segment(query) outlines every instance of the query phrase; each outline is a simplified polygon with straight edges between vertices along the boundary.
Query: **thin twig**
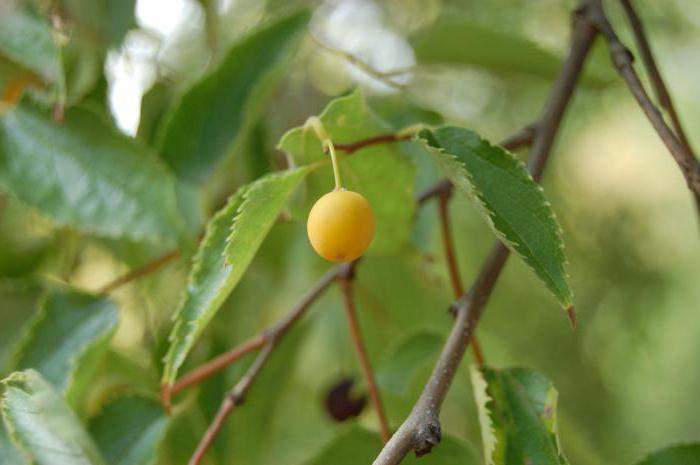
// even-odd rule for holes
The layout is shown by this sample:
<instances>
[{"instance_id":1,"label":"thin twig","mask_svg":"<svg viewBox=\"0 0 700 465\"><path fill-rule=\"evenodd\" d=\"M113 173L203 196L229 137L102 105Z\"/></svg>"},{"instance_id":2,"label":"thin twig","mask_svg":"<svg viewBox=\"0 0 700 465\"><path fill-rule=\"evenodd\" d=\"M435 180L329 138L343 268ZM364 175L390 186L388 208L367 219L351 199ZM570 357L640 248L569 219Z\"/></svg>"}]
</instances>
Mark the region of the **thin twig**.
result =
<instances>
[{"instance_id":1,"label":"thin twig","mask_svg":"<svg viewBox=\"0 0 700 465\"><path fill-rule=\"evenodd\" d=\"M384 134L346 144L335 143L335 147L337 150L345 152L347 154L351 154L361 149L371 145L384 144L403 141L411 139L414 135L410 134L393 133L389 134Z\"/></svg>"},{"instance_id":2,"label":"thin twig","mask_svg":"<svg viewBox=\"0 0 700 465\"><path fill-rule=\"evenodd\" d=\"M210 447L228 415L233 411L235 405L240 405L243 401L245 396L272 352L289 330L336 279L347 272L348 268L355 265L351 263L345 263L334 267L321 277L314 287L307 292L302 299L283 319L261 334L265 344L258 346L261 350L252 365L232 390L228 392L222 402L218 412L199 444L193 456L190 461L190 465L199 465L202 459ZM209 376L223 368L226 364L214 363L217 359L206 364L206 368L201 368L200 372L204 372ZM196 380L201 381L202 377Z\"/></svg>"},{"instance_id":3,"label":"thin twig","mask_svg":"<svg viewBox=\"0 0 700 465\"><path fill-rule=\"evenodd\" d=\"M197 383L218 372L245 355L263 346L265 333L250 339L200 366L183 376L174 383L172 387L166 387L167 391L163 393L163 399L167 395L173 395L192 385ZM451 190L453 185L447 180L443 179L438 181L423 191L417 194L416 199L417 204L421 205L430 199L441 196L447 190ZM532 124L501 143L503 147L513 150L529 144L532 139ZM363 147L383 143L379 140L387 140L382 136L361 140L348 145ZM345 265L340 265L332 270L340 272L339 268ZM268 332L274 330L269 328Z\"/></svg>"},{"instance_id":4,"label":"thin twig","mask_svg":"<svg viewBox=\"0 0 700 465\"><path fill-rule=\"evenodd\" d=\"M439 214L446 263L454 295L454 298L458 298L464 294L464 291L457 261L457 257L451 232L449 210L449 202L452 192L448 191L438 198ZM476 362L478 366L483 366L485 362L482 350L477 338L474 334L469 342Z\"/></svg>"},{"instance_id":5,"label":"thin twig","mask_svg":"<svg viewBox=\"0 0 700 465\"><path fill-rule=\"evenodd\" d=\"M400 75L404 75L413 71L410 68L385 72L378 70L357 56L345 50L336 48L327 44L312 34L310 34L313 41L322 48L329 52L339 56L345 60L370 76L391 87L397 90L402 90L406 88L404 84L396 82L391 78Z\"/></svg>"},{"instance_id":6,"label":"thin twig","mask_svg":"<svg viewBox=\"0 0 700 465\"><path fill-rule=\"evenodd\" d=\"M228 351L220 355L208 362L196 368L184 375L174 383L170 390L171 395L175 395L191 385L196 384L233 363L237 360L250 353L261 348L265 344L267 340L264 334L259 334Z\"/></svg>"},{"instance_id":7,"label":"thin twig","mask_svg":"<svg viewBox=\"0 0 700 465\"><path fill-rule=\"evenodd\" d=\"M641 19L635 9L631 0L620 0L634 34L635 39L640 55L649 75L650 80L654 88L660 106L666 110L669 115L677 136L683 144L690 150L690 144L682 125L671 96L659 69L655 59Z\"/></svg>"},{"instance_id":8,"label":"thin twig","mask_svg":"<svg viewBox=\"0 0 700 465\"><path fill-rule=\"evenodd\" d=\"M363 342L359 325L353 294L353 290L354 268L348 268L347 273L338 277L338 281L343 298L345 311L349 324L350 332L363 374L367 383L370 398L378 418L381 435L384 443L388 442L391 436L390 430L378 387L376 383L371 364Z\"/></svg>"},{"instance_id":9,"label":"thin twig","mask_svg":"<svg viewBox=\"0 0 700 465\"><path fill-rule=\"evenodd\" d=\"M98 293L103 294L108 294L114 291L118 288L130 282L157 271L165 265L179 257L181 253L179 249L174 249L147 263L138 268L134 269L106 284L98 290Z\"/></svg>"},{"instance_id":10,"label":"thin twig","mask_svg":"<svg viewBox=\"0 0 700 465\"><path fill-rule=\"evenodd\" d=\"M220 371L241 357L261 347L265 351L274 349L278 341L328 287L335 279L347 273L349 267L354 267L355 263L337 265L326 273L304 297L300 303L282 320L259 336L255 337L236 347L230 351L208 362L182 377L172 387L164 386L162 395L165 405L169 405L171 395ZM217 414L205 435L202 439L189 465L196 465L200 463L222 426L224 421L233 410L234 406L242 401L239 397L237 401L228 394L223 401ZM500 144L510 150L514 150L531 142L533 137L533 125L530 125ZM439 196L446 189L452 189L449 180L440 180L416 196L416 202L420 205L432 198ZM344 151L350 146L350 153L367 146L400 140L395 137L389 138L384 135L374 137L348 144L342 150L336 143L336 148ZM242 390L240 382L232 392L245 394L257 375L259 367L252 376L245 376L247 381ZM264 343L260 344L259 337L264 337ZM254 366L261 359L257 358ZM260 364L264 364L266 357Z\"/></svg>"},{"instance_id":11,"label":"thin twig","mask_svg":"<svg viewBox=\"0 0 700 465\"><path fill-rule=\"evenodd\" d=\"M244 375L232 390L227 393L214 419L208 428L190 460L189 465L199 465L209 449L222 427L226 419L231 413L236 405L243 403L245 395L267 361L272 353L275 344L271 343L264 346L253 363Z\"/></svg>"},{"instance_id":12,"label":"thin twig","mask_svg":"<svg viewBox=\"0 0 700 465\"><path fill-rule=\"evenodd\" d=\"M633 66L633 56L626 46L622 43L607 17L600 0L591 0L586 9L588 18L606 39L608 43L612 60L617 70L652 125L680 168L690 189L695 194L696 199L700 200L700 164L688 147L682 143L674 132L668 125L659 110L650 98Z\"/></svg>"},{"instance_id":13,"label":"thin twig","mask_svg":"<svg viewBox=\"0 0 700 465\"><path fill-rule=\"evenodd\" d=\"M697 159L684 129L670 93L662 76L655 59L641 19L633 5L631 0L620 0L634 34L638 49L648 73L656 94L659 105L668 113L675 133L681 143L689 153L693 154L693 158ZM699 216L700 214L700 195L695 191L694 196Z\"/></svg>"},{"instance_id":14,"label":"thin twig","mask_svg":"<svg viewBox=\"0 0 700 465\"><path fill-rule=\"evenodd\" d=\"M457 313L456 320L430 377L411 413L374 461L374 465L397 465L411 449L418 455L428 454L441 438L439 415L442 404L466 349L468 343L509 254L508 249L499 242L494 245L470 291L454 303ZM578 12L574 16L573 38L570 51L561 71L555 82L538 124L529 162L530 171L536 180L540 179L559 126L597 32Z\"/></svg>"}]
</instances>

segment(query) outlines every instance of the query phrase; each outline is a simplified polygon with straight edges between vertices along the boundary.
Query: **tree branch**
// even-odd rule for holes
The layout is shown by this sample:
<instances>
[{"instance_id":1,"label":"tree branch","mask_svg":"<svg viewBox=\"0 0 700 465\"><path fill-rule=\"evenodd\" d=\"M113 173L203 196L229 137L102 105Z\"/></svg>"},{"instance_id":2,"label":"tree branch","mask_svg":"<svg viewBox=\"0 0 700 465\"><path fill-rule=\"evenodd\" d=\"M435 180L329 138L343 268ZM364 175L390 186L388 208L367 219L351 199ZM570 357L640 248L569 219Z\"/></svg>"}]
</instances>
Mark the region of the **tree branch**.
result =
<instances>
[{"instance_id":1,"label":"tree branch","mask_svg":"<svg viewBox=\"0 0 700 465\"><path fill-rule=\"evenodd\" d=\"M287 316L270 329L191 371L175 382L172 387L163 386L161 396L164 406L169 410L171 396L194 384L220 371L235 361L255 350L263 348L250 370L224 399L217 414L197 448L189 465L198 465L210 447L228 415L233 411L235 405L240 404L242 396L246 394L258 372L265 363L269 355L261 358L267 351L272 352L278 341L328 287L335 280L347 274L349 269L354 269L356 262L336 266L326 273ZM411 135L405 134L386 134L377 136L347 144L336 144L336 149L344 151L349 154L368 146L410 139ZM508 150L513 150L532 143L535 125L529 125L500 144ZM441 196L446 189L452 189L449 180L443 179L416 195L416 201L419 206L432 198ZM259 365L255 372L250 371ZM241 384L245 379L246 383Z\"/></svg>"},{"instance_id":2,"label":"tree branch","mask_svg":"<svg viewBox=\"0 0 700 465\"><path fill-rule=\"evenodd\" d=\"M458 298L464 294L464 291L460 274L450 226L449 207L449 201L453 190L449 190L439 197L438 201L439 209L439 215L446 263L454 295L454 298ZM479 342L474 334L469 342L476 362L479 367L484 365L484 357Z\"/></svg>"},{"instance_id":3,"label":"tree branch","mask_svg":"<svg viewBox=\"0 0 700 465\"><path fill-rule=\"evenodd\" d=\"M668 89L658 67L655 59L642 22L633 5L631 0L620 0L634 34L636 43L654 89L660 106L665 109L669 116L676 135L681 143L689 153L693 154L693 158L697 159L679 117ZM700 215L700 194L694 191L694 196L699 217Z\"/></svg>"},{"instance_id":4,"label":"tree branch","mask_svg":"<svg viewBox=\"0 0 700 465\"><path fill-rule=\"evenodd\" d=\"M264 346L267 340L265 333L255 336L230 350L189 372L176 381L170 389L170 394L175 395L191 385L196 384L212 375L246 355Z\"/></svg>"},{"instance_id":5,"label":"tree branch","mask_svg":"<svg viewBox=\"0 0 700 465\"><path fill-rule=\"evenodd\" d=\"M667 124L658 108L654 104L645 90L633 65L633 55L621 41L608 19L600 0L590 0L586 10L591 21L608 42L612 60L617 70L641 108L678 165L697 201L700 202L700 164L688 146L683 143ZM660 79L658 72L656 76Z\"/></svg>"},{"instance_id":6,"label":"tree branch","mask_svg":"<svg viewBox=\"0 0 700 465\"><path fill-rule=\"evenodd\" d=\"M265 345L267 333L278 330L281 323L250 339L185 374L170 387L164 386L161 395L163 403L166 407L170 404L169 397L178 393L190 386L196 384L218 372L249 353L260 348ZM447 180L443 179L416 195L416 201L419 206L432 198L442 195L443 191L452 189L451 183ZM532 138L532 124L500 144L506 148L513 150L530 143ZM381 135L347 144L348 147L358 147L350 150L349 154L364 147L389 142L389 135ZM152 262L134 271L115 281L120 281L120 285L156 270ZM342 272L341 268L347 265L340 265L329 271L336 276ZM323 283L328 276L324 276L316 285ZM287 317L285 320L290 327L293 322ZM289 313L296 314L297 307ZM114 287L114 282L107 286Z\"/></svg>"},{"instance_id":7,"label":"tree branch","mask_svg":"<svg viewBox=\"0 0 700 465\"><path fill-rule=\"evenodd\" d=\"M336 150L345 152L347 154L351 154L365 147L373 145L397 142L408 140L412 138L414 134L406 133L390 133L376 136L362 140L347 144L337 143L334 144Z\"/></svg>"},{"instance_id":8,"label":"tree branch","mask_svg":"<svg viewBox=\"0 0 700 465\"><path fill-rule=\"evenodd\" d=\"M174 249L147 263L138 268L134 269L106 284L98 290L98 294L108 294L114 291L120 287L130 282L152 273L158 270L170 262L181 256L181 253L179 249Z\"/></svg>"},{"instance_id":9,"label":"tree branch","mask_svg":"<svg viewBox=\"0 0 700 465\"><path fill-rule=\"evenodd\" d=\"M385 72L379 71L363 60L355 55L345 50L336 48L327 44L312 34L310 34L313 41L323 49L331 53L339 56L365 73L392 88L398 90L406 89L406 85L395 81L391 77L401 76L409 73L413 70L409 68Z\"/></svg>"},{"instance_id":10,"label":"tree branch","mask_svg":"<svg viewBox=\"0 0 700 465\"><path fill-rule=\"evenodd\" d=\"M193 456L190 461L190 465L199 465L222 427L224 422L236 406L242 403L250 387L276 347L287 332L336 279L346 273L348 269L355 266L353 262L335 266L320 278L313 288L309 290L299 303L280 321L257 337L230 351L227 358L232 361L257 348L261 349L256 359L246 373L233 388L226 395L222 402L218 412L199 444ZM219 360L227 355L224 354L183 377L179 382L181 389L185 387L183 381L187 379L191 381L187 385L197 382L227 366ZM264 341L261 345L259 339Z\"/></svg>"},{"instance_id":11,"label":"tree branch","mask_svg":"<svg viewBox=\"0 0 700 465\"><path fill-rule=\"evenodd\" d=\"M399 463L411 449L419 456L428 453L439 443L441 436L439 414L442 404L466 349L468 343L509 254L508 250L500 243L495 243L471 289L453 304L457 312L456 320L430 377L411 413L374 461L374 465L394 465ZM580 9L574 15L573 39L569 54L555 83L538 124L531 151L529 166L534 179L540 179L559 126L597 32L582 16Z\"/></svg>"},{"instance_id":12,"label":"tree branch","mask_svg":"<svg viewBox=\"0 0 700 465\"><path fill-rule=\"evenodd\" d=\"M675 107L672 98L658 67L655 59L642 22L633 5L631 0L620 0L633 32L643 62L647 70L651 82L655 90L659 104L669 115L676 134L683 145L691 152L690 143L686 135Z\"/></svg>"},{"instance_id":13,"label":"tree branch","mask_svg":"<svg viewBox=\"0 0 700 465\"><path fill-rule=\"evenodd\" d=\"M339 284L344 303L345 312L349 323L350 331L353 342L363 374L367 383L369 395L378 418L381 435L384 443L389 441L391 434L384 408L381 399L380 393L375 380L370 360L364 346L359 325L353 294L354 267L346 269L346 273L338 277Z\"/></svg>"}]
</instances>

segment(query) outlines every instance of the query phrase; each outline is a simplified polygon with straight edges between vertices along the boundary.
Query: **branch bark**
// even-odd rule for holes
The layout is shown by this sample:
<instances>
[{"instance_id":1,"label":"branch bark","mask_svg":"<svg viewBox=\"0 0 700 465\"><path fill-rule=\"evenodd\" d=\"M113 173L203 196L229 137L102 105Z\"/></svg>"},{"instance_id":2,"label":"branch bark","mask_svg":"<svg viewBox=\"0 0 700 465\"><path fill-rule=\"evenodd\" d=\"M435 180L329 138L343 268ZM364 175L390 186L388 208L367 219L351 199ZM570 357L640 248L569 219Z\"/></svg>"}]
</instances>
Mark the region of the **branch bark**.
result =
<instances>
[{"instance_id":1,"label":"branch bark","mask_svg":"<svg viewBox=\"0 0 700 465\"><path fill-rule=\"evenodd\" d=\"M603 8L601 0L590 0L586 10L587 16L608 42L612 60L615 67L641 108L678 165L691 191L700 205L700 164L690 149L689 145L684 144L676 133L669 127L660 111L652 101L645 89L633 65L633 56L627 47L622 43L610 22ZM656 78L661 79L657 69ZM650 54L647 59L651 58L653 64L653 58ZM641 29L636 31L641 34ZM660 85L665 89L665 84Z\"/></svg>"},{"instance_id":2,"label":"branch bark","mask_svg":"<svg viewBox=\"0 0 700 465\"><path fill-rule=\"evenodd\" d=\"M106 284L98 290L98 294L109 294L122 286L130 282L152 273L158 270L167 264L181 256L181 251L178 249L174 249L139 267L130 271L110 282Z\"/></svg>"},{"instance_id":3,"label":"branch bark","mask_svg":"<svg viewBox=\"0 0 700 465\"><path fill-rule=\"evenodd\" d=\"M347 269L344 275L339 276L338 281L343 298L345 311L348 321L353 342L363 374L367 383L369 395L379 421L380 431L384 443L388 442L391 436L390 430L378 387L376 383L373 370L367 353L364 346L359 325L353 292L354 267Z\"/></svg>"},{"instance_id":4,"label":"branch bark","mask_svg":"<svg viewBox=\"0 0 700 465\"><path fill-rule=\"evenodd\" d=\"M171 396L196 383L220 371L235 361L255 350L262 349L256 360L247 373L223 400L217 414L199 444L191 460L189 465L199 465L228 417L233 411L235 406L240 404L247 391L278 342L330 285L335 280L347 274L349 270L354 269L357 263L347 263L335 267L325 274L283 320L261 334L250 339L188 373L178 380L172 387L162 386L161 399L167 411L170 411ZM415 199L419 206L431 199L442 195L445 189L451 189L451 184L444 178L418 194ZM513 136L504 141L500 144L511 151L530 143L532 139L532 126L528 126ZM361 148L371 145L390 142L385 136L379 136L349 144Z\"/></svg>"},{"instance_id":5,"label":"branch bark","mask_svg":"<svg viewBox=\"0 0 700 465\"><path fill-rule=\"evenodd\" d=\"M412 450L419 456L429 453L442 437L439 419L440 409L475 328L509 254L508 249L500 243L496 243L492 248L469 292L454 302L457 314L456 320L430 377L411 413L374 461L374 465L396 465ZM551 149L553 142L583 66L597 32L584 17L580 8L573 16L573 35L571 48L561 71L555 82L538 124L531 151L529 167L534 179L540 180Z\"/></svg>"},{"instance_id":6,"label":"branch bark","mask_svg":"<svg viewBox=\"0 0 700 465\"><path fill-rule=\"evenodd\" d=\"M307 293L297 305L280 321L261 335L264 340L257 357L248 370L235 386L228 392L222 401L219 411L202 438L189 463L191 465L199 465L221 429L225 421L233 411L235 406L242 403L248 391L273 351L288 331L304 314L311 306L337 278L347 272L349 268L354 266L353 262L334 267L324 275L320 279ZM215 370L208 370L208 375L212 374ZM219 364L216 371L220 370L223 366ZM201 376L197 381L202 380Z\"/></svg>"},{"instance_id":7,"label":"branch bark","mask_svg":"<svg viewBox=\"0 0 700 465\"><path fill-rule=\"evenodd\" d=\"M692 152L689 140L686 135L669 91L662 76L655 59L644 27L642 21L632 3L632 0L620 0L633 32L640 55L649 75L650 80L655 90L658 102L661 107L666 110L670 118L676 134L683 145Z\"/></svg>"},{"instance_id":8,"label":"branch bark","mask_svg":"<svg viewBox=\"0 0 700 465\"><path fill-rule=\"evenodd\" d=\"M464 291L460 274L450 226L449 203L452 193L452 188L444 194L440 196L438 202L443 246L445 253L445 259L455 299L464 294ZM478 366L483 366L485 362L481 347L475 335L470 339L470 344L474 358Z\"/></svg>"},{"instance_id":9,"label":"branch bark","mask_svg":"<svg viewBox=\"0 0 700 465\"><path fill-rule=\"evenodd\" d=\"M667 87L655 60L650 44L641 19L633 5L631 0L620 0L633 32L639 51L656 94L659 105L668 112L674 131L680 142L685 148L697 161L697 157L686 134L670 93ZM694 197L698 214L700 218L700 194L694 191Z\"/></svg>"}]
</instances>

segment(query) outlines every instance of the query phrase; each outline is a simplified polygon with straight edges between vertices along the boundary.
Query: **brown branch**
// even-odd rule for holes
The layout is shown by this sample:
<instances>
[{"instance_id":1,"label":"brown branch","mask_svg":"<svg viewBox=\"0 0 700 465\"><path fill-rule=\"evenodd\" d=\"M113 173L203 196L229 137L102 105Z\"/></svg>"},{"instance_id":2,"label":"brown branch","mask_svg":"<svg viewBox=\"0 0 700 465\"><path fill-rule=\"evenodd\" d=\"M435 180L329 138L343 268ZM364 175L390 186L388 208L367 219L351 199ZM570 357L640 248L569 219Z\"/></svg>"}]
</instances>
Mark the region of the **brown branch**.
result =
<instances>
[{"instance_id":1,"label":"brown branch","mask_svg":"<svg viewBox=\"0 0 700 465\"><path fill-rule=\"evenodd\" d=\"M323 276L302 300L284 319L268 330L197 368L176 381L172 387L164 386L161 395L164 405L169 408L171 396L178 392L211 376L245 355L259 348L263 349L253 366L258 368L253 372L249 371L246 375L224 399L217 414L203 438L191 460L189 465L198 465L210 447L228 415L233 411L235 405L240 404L241 400L269 355L261 359L262 354L272 351L279 340L334 280L348 273L348 269L354 269L356 263L337 265ZM381 135L347 144L336 144L336 149L344 151L349 154L368 146L410 139L411 135L405 134L397 135ZM511 151L529 144L533 139L535 125L529 125L500 144ZM415 196L419 206L430 199L439 196L447 189L452 189L449 180L441 180ZM245 380L246 384L240 384Z\"/></svg>"},{"instance_id":2,"label":"brown branch","mask_svg":"<svg viewBox=\"0 0 700 465\"><path fill-rule=\"evenodd\" d=\"M634 34L636 43L654 89L660 106L665 109L669 116L676 135L681 143L689 153L693 154L693 158L697 159L689 140L684 130L672 98L659 69L655 59L642 22L632 3L632 0L620 0ZM700 214L700 195L695 191L694 196L699 216Z\"/></svg>"},{"instance_id":3,"label":"brown branch","mask_svg":"<svg viewBox=\"0 0 700 465\"><path fill-rule=\"evenodd\" d=\"M440 224L447 268L453 290L454 297L458 298L464 294L464 291L457 261L457 257L451 232L449 210L449 202L451 195L451 190L438 198ZM484 357L479 343L475 335L470 339L470 345L476 362L479 367L484 365Z\"/></svg>"},{"instance_id":4,"label":"brown branch","mask_svg":"<svg viewBox=\"0 0 700 465\"><path fill-rule=\"evenodd\" d=\"M439 412L475 328L509 254L508 249L500 243L496 242L469 292L453 303L457 313L456 320L430 377L411 413L383 449L375 460L374 465L397 465L411 449L419 456L428 453L439 443L441 436ZM574 16L573 39L568 56L555 82L538 124L530 155L529 166L534 179L540 179L558 129L596 34L595 30L582 16L578 9Z\"/></svg>"},{"instance_id":5,"label":"brown branch","mask_svg":"<svg viewBox=\"0 0 700 465\"><path fill-rule=\"evenodd\" d=\"M243 403L244 398L253 382L260 372L262 368L269 358L275 345L274 343L270 343L264 346L264 347L248 370L232 390L227 393L214 419L208 428L190 460L189 465L199 465L216 438L224 423L233 410L235 406Z\"/></svg>"},{"instance_id":6,"label":"brown branch","mask_svg":"<svg viewBox=\"0 0 700 465\"><path fill-rule=\"evenodd\" d=\"M157 271L165 265L179 257L181 253L179 249L174 249L147 263L138 268L134 269L106 284L98 290L98 293L103 294L108 294L114 291L118 288L130 282Z\"/></svg>"},{"instance_id":7,"label":"brown branch","mask_svg":"<svg viewBox=\"0 0 700 465\"><path fill-rule=\"evenodd\" d=\"M191 385L196 384L212 375L246 355L264 346L267 340L265 334L259 334L228 351L220 355L208 362L196 368L184 375L174 383L170 390L170 395L175 395Z\"/></svg>"},{"instance_id":8,"label":"brown branch","mask_svg":"<svg viewBox=\"0 0 700 465\"><path fill-rule=\"evenodd\" d=\"M193 456L190 461L190 465L199 465L222 427L224 422L236 406L242 403L250 387L269 358L272 352L296 321L300 319L312 305L338 277L343 276L348 269L355 266L354 262L335 266L320 278L313 288L308 291L297 305L280 321L260 335L264 343L247 351L240 348L247 345L254 346L258 344L255 338L239 347L239 352L247 353L257 348L262 348L256 359L246 373L239 381L234 388L228 392L222 402L218 412L199 444ZM206 376L184 375L195 377L198 382L223 368L227 365L219 363L215 359L196 370L201 374L206 374ZM235 359L242 355L235 357L228 357Z\"/></svg>"},{"instance_id":9,"label":"brown branch","mask_svg":"<svg viewBox=\"0 0 700 465\"><path fill-rule=\"evenodd\" d=\"M384 134L346 144L336 143L334 145L336 150L345 152L347 154L351 154L363 148L374 145L398 142L408 140L412 138L413 134L392 133L388 134Z\"/></svg>"},{"instance_id":10,"label":"brown branch","mask_svg":"<svg viewBox=\"0 0 700 465\"><path fill-rule=\"evenodd\" d=\"M165 400L168 395L173 395L192 385L197 383L218 372L242 357L264 345L264 334L252 338L227 352L196 368L179 379L166 391L161 395ZM453 188L448 180L444 179L438 181L431 186L416 195L416 201L419 206L432 198L439 197ZM502 142L502 146L510 150L515 150L532 142L534 124L530 125ZM382 143L380 140L388 141L387 134L358 141L347 145L362 147Z\"/></svg>"},{"instance_id":11,"label":"brown branch","mask_svg":"<svg viewBox=\"0 0 700 465\"><path fill-rule=\"evenodd\" d=\"M410 73L412 69L406 69L394 70L387 72L379 71L359 57L345 50L336 48L327 44L312 34L310 34L313 41L322 48L331 53L338 55L357 68L388 86L398 90L406 89L406 85L395 81L391 78Z\"/></svg>"},{"instance_id":12,"label":"brown branch","mask_svg":"<svg viewBox=\"0 0 700 465\"><path fill-rule=\"evenodd\" d=\"M607 17L600 0L590 0L586 11L589 19L606 39L610 50L612 60L618 72L641 108L678 165L689 187L700 203L700 164L688 146L683 143L665 121L660 111L652 101L646 91L633 65L633 56L626 46L622 43Z\"/></svg>"},{"instance_id":13,"label":"brown branch","mask_svg":"<svg viewBox=\"0 0 700 465\"><path fill-rule=\"evenodd\" d=\"M680 118L676 110L671 96L659 69L655 59L642 22L632 3L632 0L620 0L631 27L643 62L647 70L651 82L655 90L659 104L669 115L676 134L684 146L689 150L691 146L680 121Z\"/></svg>"},{"instance_id":14,"label":"brown branch","mask_svg":"<svg viewBox=\"0 0 700 465\"><path fill-rule=\"evenodd\" d=\"M350 331L353 342L363 374L367 383L370 398L378 418L381 435L384 443L389 441L391 434L384 408L381 399L380 393L376 383L371 364L363 342L359 325L353 293L354 266L346 269L346 273L338 277L339 284L343 298L345 312L349 323Z\"/></svg>"}]
</instances>

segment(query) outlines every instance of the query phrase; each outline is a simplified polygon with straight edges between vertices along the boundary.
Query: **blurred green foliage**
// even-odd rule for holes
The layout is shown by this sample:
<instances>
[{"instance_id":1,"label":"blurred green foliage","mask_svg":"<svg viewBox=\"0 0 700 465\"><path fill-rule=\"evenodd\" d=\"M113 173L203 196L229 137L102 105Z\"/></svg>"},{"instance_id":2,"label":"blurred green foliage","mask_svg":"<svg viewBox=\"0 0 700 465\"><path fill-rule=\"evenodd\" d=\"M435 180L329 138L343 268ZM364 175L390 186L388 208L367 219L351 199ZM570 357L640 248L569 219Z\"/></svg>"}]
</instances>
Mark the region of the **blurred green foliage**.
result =
<instances>
[{"instance_id":1,"label":"blurred green foliage","mask_svg":"<svg viewBox=\"0 0 700 465\"><path fill-rule=\"evenodd\" d=\"M235 145L219 132L226 149L215 169L209 164L174 191L195 240L204 216L210 217L237 188L287 164L287 156L275 148L283 133L323 110L329 100L361 86L371 109L396 129L420 122L462 125L496 142L537 118L568 42L569 16L575 0L393 0L329 2L267 0L159 2L103 0L32 1L0 3L0 25L11 20L17 6L37 30L37 55L19 54L8 40L32 28L0 31L0 83L4 92L12 82L29 77L26 101L45 109L82 102L97 114L86 126L114 124L139 137L129 155L145 170L155 162L140 144L155 146L164 121L193 84L226 60L227 52L249 33L302 6L314 10L309 29L317 39L351 50L381 71L410 66L411 73L392 76L400 91L386 85L304 36L283 74L277 69L274 92L249 114ZM555 300L521 261L511 259L500 279L477 333L490 366L526 366L546 375L558 390L559 435L571 464L632 464L664 445L700 439L700 419L696 406L700 383L700 318L698 223L690 197L677 168L627 92L611 72L605 49L597 44L586 73L595 85L581 86L568 111L544 180L545 192L561 224L580 327L572 333ZM120 317L115 336L79 382L82 395L69 401L110 464L119 463L106 421L132 431L133 410L144 411L143 435L122 437L136 464L150 453L152 443L166 437L157 450L158 464L185 465L224 395L250 364L248 357L176 398L176 412L167 425L154 407L174 313L183 293L191 262L191 249L183 257L113 293ZM329 291L281 344L251 390L246 401L225 426L206 464L330 463L324 454L335 447L373 456L376 421L369 407L351 424L336 424L324 410L324 394L341 379L353 378L358 396L366 393L336 288ZM402 230L382 239L389 245L367 257L358 269L356 294L361 326L393 427L405 418L422 388L451 323L447 309L452 300L434 204L419 209L409 225L410 205L400 205ZM110 238L85 233L75 221L57 223L29 203L43 177L26 153L3 151L0 144L0 166L24 162L13 181L26 198L10 194L6 180L0 193L0 364L3 376L15 368L17 345L56 283L90 292L167 250L166 244L122 233ZM190 353L182 373L257 333L281 317L328 267L309 247L299 209L306 199L294 198L288 220L276 223L239 283ZM700 71L700 4L693 0L641 1L636 2L684 120L690 129L700 124L700 103L695 75ZM434 451L436 463L451 463L456 452L480 458L482 442L466 359L457 375L441 415L446 442ZM469 199L457 193L450 206L460 268L468 286L494 237ZM399 151L417 168L399 173L419 191L440 177L437 169L420 150L404 145L376 150L378 158ZM163 13L182 7L184 18L165 32L146 21L147 3L160 4ZM119 231L135 207L111 210L108 204L89 219ZM475 25L462 36L419 40L445 20ZM616 1L608 1L611 16L627 44L633 43ZM0 427L0 455L22 465ZM131 108L123 86L133 82L132 94L146 93L140 107ZM67 153L91 168L90 144L100 145L95 138L79 154ZM158 179L131 180L152 194ZM55 54L46 37L60 45L60 67ZM165 215L159 204L137 207ZM42 171L58 170L50 156ZM29 133L20 150L36 143ZM392 198L408 199L406 192L390 192ZM185 123L175 136L188 136Z\"/></svg>"}]
</instances>

